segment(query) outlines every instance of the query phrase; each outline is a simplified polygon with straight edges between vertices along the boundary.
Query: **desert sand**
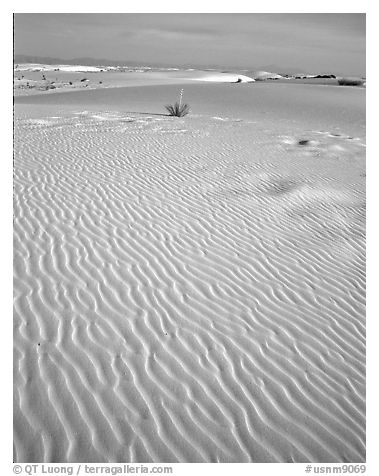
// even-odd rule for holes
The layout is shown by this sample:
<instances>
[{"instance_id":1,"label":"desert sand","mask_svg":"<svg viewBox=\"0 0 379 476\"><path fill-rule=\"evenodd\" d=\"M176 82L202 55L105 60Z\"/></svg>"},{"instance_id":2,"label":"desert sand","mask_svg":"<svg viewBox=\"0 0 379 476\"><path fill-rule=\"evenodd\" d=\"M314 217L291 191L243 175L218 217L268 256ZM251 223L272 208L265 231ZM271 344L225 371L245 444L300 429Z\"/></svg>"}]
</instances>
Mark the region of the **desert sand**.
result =
<instances>
[{"instance_id":1,"label":"desert sand","mask_svg":"<svg viewBox=\"0 0 379 476\"><path fill-rule=\"evenodd\" d=\"M85 66L41 65L26 64L17 66L14 71L14 96L22 96L53 92L72 91L83 89L99 89L121 87L128 87L148 85L188 84L200 81L204 82L221 83L254 82L254 78L243 74L217 71L179 70L174 68L164 69L133 69L124 71L119 69L104 70L99 68Z\"/></svg>"},{"instance_id":2,"label":"desert sand","mask_svg":"<svg viewBox=\"0 0 379 476\"><path fill-rule=\"evenodd\" d=\"M145 82L122 87L35 94L15 97L14 189L14 460L19 462L365 462L365 90L361 88L267 82L234 84L194 81L160 75L161 84ZM168 117L163 105L175 102L182 87L192 113L182 118Z\"/></svg>"}]
</instances>

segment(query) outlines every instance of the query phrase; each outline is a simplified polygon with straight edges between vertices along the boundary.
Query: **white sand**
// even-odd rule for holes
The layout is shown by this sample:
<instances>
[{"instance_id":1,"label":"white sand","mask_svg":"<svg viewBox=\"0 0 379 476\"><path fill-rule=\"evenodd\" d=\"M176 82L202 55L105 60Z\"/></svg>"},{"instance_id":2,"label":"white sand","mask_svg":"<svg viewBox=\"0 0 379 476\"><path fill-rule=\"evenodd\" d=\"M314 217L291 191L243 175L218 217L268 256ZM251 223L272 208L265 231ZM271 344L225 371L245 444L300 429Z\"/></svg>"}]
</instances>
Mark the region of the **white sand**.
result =
<instances>
[{"instance_id":1,"label":"white sand","mask_svg":"<svg viewBox=\"0 0 379 476\"><path fill-rule=\"evenodd\" d=\"M47 94L65 91L73 91L83 89L99 89L121 87L130 87L147 85L188 84L195 82L226 83L255 82L253 78L242 74L223 72L210 71L167 69L163 71L157 70L148 70L132 69L128 71L121 71L110 68L103 71L100 67L26 64L28 65L18 65L14 70L14 96L21 96L39 94L43 93Z\"/></svg>"},{"instance_id":2,"label":"white sand","mask_svg":"<svg viewBox=\"0 0 379 476\"><path fill-rule=\"evenodd\" d=\"M199 81L214 82L218 83L229 82L233 83L240 82L253 82L256 80L246 75L239 74L227 73L219 73L215 74L204 73L196 77L192 78Z\"/></svg>"},{"instance_id":3,"label":"white sand","mask_svg":"<svg viewBox=\"0 0 379 476\"><path fill-rule=\"evenodd\" d=\"M284 77L279 74L265 71L253 71L251 75L255 80L278 79L280 79Z\"/></svg>"},{"instance_id":4,"label":"white sand","mask_svg":"<svg viewBox=\"0 0 379 476\"><path fill-rule=\"evenodd\" d=\"M148 86L44 95L15 99L14 245L15 371L14 383L15 461L20 462L361 462L365 461L365 198L364 89L278 84L209 85L186 85L184 95L193 110L186 118L165 117L163 104L176 99L179 86Z\"/></svg>"},{"instance_id":5,"label":"white sand","mask_svg":"<svg viewBox=\"0 0 379 476\"><path fill-rule=\"evenodd\" d=\"M25 63L23 64L15 65L14 72L39 71L45 72L50 71L55 71L57 70L67 72L99 72L103 70L103 68L84 65L64 65L60 64L52 65L33 63Z\"/></svg>"}]
</instances>

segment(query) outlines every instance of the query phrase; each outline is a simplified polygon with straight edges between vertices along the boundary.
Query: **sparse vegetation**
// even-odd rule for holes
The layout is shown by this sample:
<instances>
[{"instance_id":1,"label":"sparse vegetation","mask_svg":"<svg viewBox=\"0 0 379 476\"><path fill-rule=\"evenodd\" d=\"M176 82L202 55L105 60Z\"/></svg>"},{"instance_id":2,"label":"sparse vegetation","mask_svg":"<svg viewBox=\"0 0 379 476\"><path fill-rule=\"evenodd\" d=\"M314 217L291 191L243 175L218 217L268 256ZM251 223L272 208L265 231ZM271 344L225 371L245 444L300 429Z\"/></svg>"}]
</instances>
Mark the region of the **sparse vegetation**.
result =
<instances>
[{"instance_id":1,"label":"sparse vegetation","mask_svg":"<svg viewBox=\"0 0 379 476\"><path fill-rule=\"evenodd\" d=\"M190 109L189 105L188 104L184 104L182 103L183 93L183 89L181 89L180 95L179 102L175 102L175 104L173 105L166 105L165 107L168 112L170 116L182 117L187 115L189 113Z\"/></svg>"},{"instance_id":2,"label":"sparse vegetation","mask_svg":"<svg viewBox=\"0 0 379 476\"><path fill-rule=\"evenodd\" d=\"M365 82L365 80L357 78L338 78L338 83L339 85L348 86L362 86Z\"/></svg>"}]
</instances>

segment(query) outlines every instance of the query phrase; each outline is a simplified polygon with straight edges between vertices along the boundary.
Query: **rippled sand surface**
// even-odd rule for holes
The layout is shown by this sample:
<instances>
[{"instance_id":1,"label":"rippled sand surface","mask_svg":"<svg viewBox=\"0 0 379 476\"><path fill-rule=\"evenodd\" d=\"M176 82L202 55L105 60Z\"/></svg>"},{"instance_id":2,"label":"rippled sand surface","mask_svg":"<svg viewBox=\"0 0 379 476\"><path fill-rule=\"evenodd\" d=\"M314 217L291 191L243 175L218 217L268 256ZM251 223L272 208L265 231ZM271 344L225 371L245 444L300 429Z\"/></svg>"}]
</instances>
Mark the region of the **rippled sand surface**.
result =
<instances>
[{"instance_id":1,"label":"rippled sand surface","mask_svg":"<svg viewBox=\"0 0 379 476\"><path fill-rule=\"evenodd\" d=\"M162 105L177 92L174 86L133 88L17 98L15 108L14 210L14 460L22 462L365 462L365 181L364 90L303 85L231 85L198 85L184 89L193 112L185 118L165 117Z\"/></svg>"}]
</instances>

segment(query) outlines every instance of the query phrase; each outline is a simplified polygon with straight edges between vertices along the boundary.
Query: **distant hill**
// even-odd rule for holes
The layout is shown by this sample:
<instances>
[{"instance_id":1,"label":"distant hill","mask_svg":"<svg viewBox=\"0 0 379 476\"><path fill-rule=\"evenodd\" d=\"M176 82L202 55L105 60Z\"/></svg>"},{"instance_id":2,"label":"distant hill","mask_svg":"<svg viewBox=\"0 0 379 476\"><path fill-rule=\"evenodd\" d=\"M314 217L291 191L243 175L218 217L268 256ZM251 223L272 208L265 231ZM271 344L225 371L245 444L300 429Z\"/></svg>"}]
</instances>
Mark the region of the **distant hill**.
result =
<instances>
[{"instance_id":1,"label":"distant hill","mask_svg":"<svg viewBox=\"0 0 379 476\"><path fill-rule=\"evenodd\" d=\"M161 67L163 68L176 67L185 69L186 68L191 68L203 70L210 69L222 69L226 67L224 66L210 64L206 66L187 63L183 64L163 63L157 63L141 60L141 61L117 60L102 59L86 57L66 59L53 57L45 57L19 54L14 56L14 64L25 63L50 64L48 65L57 64L73 65L94 66L123 66L138 67L145 66L157 68Z\"/></svg>"},{"instance_id":2,"label":"distant hill","mask_svg":"<svg viewBox=\"0 0 379 476\"><path fill-rule=\"evenodd\" d=\"M132 61L120 61L104 59L98 59L86 57L82 58L66 59L50 57L45 57L26 55L14 55L14 64L25 63L52 64L80 65L91 66L119 66L117 65L124 66L158 66L149 63Z\"/></svg>"},{"instance_id":3,"label":"distant hill","mask_svg":"<svg viewBox=\"0 0 379 476\"><path fill-rule=\"evenodd\" d=\"M310 74L315 75L319 74L321 75L325 74L326 75L333 74L337 76L346 76L340 71L332 71L320 69L308 70L310 69L303 69L296 67L286 67L280 66L273 64L268 64L262 66L256 69L267 71L271 71L279 74L286 75L284 74L291 75L300 75L304 74L305 75Z\"/></svg>"},{"instance_id":4,"label":"distant hill","mask_svg":"<svg viewBox=\"0 0 379 476\"><path fill-rule=\"evenodd\" d=\"M203 70L210 69L223 70L227 67L224 65L217 65L211 64L207 66L201 65L189 64L153 63L144 61L114 60L86 57L66 59L51 57L46 57L27 55L21 55L19 54L14 56L14 64L26 63L51 64L79 65L88 66L122 66L139 67L146 66L156 68L167 68L171 67L186 68L191 68ZM294 67L285 67L272 64L266 64L258 67L247 65L244 69L237 67L228 67L227 71L232 72L240 71L245 73L247 71L268 71L282 75L313 74L327 74L332 73L329 71L309 71ZM333 72L336 75L343 75L338 72Z\"/></svg>"}]
</instances>

